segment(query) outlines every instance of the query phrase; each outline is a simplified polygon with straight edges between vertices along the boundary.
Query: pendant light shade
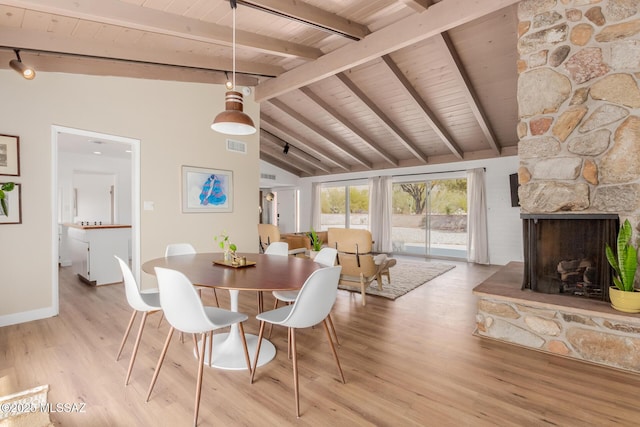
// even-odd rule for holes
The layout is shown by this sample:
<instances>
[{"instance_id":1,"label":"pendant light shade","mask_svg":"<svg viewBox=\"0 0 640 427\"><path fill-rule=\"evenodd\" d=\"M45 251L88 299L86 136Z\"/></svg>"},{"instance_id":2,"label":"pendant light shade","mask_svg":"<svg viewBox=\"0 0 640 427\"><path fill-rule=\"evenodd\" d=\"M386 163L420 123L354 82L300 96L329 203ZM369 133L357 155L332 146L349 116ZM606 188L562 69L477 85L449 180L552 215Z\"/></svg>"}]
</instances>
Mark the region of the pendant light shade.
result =
<instances>
[{"instance_id":1,"label":"pendant light shade","mask_svg":"<svg viewBox=\"0 0 640 427\"><path fill-rule=\"evenodd\" d=\"M236 0L230 0L230 4L233 13L232 34L233 68L231 81L227 81L226 86L228 90L225 95L225 110L218 114L211 125L212 129L223 134L236 135L248 135L253 134L257 131L251 118L247 114L243 112L243 97L242 93L235 90L235 68L236 56L235 52L236 46L235 42L236 10L237 7Z\"/></svg>"},{"instance_id":2,"label":"pendant light shade","mask_svg":"<svg viewBox=\"0 0 640 427\"><path fill-rule=\"evenodd\" d=\"M212 129L221 133L233 135L249 135L255 133L256 131L253 121L247 114L243 112L243 97L242 93L235 91L228 91L225 95L225 110L218 114L215 118L211 126Z\"/></svg>"}]
</instances>

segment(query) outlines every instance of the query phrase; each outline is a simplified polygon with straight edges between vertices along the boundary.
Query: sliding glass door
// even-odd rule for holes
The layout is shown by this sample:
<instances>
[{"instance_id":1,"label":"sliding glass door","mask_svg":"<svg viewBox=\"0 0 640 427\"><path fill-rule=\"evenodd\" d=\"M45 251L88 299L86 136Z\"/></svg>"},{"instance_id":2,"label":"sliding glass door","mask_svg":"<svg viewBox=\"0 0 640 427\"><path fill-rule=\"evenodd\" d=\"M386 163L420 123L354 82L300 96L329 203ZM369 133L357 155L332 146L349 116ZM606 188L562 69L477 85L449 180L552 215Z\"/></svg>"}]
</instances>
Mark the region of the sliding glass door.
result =
<instances>
[{"instance_id":1,"label":"sliding glass door","mask_svg":"<svg viewBox=\"0 0 640 427\"><path fill-rule=\"evenodd\" d=\"M429 256L459 258L467 258L467 195L466 178L461 176L443 179L424 179L393 183L393 204L392 233L393 249L394 253Z\"/></svg>"},{"instance_id":2,"label":"sliding glass door","mask_svg":"<svg viewBox=\"0 0 640 427\"><path fill-rule=\"evenodd\" d=\"M320 230L326 230L329 228L350 228L367 229L369 222L369 214L368 210L369 200L369 190L367 184L354 183L349 185L341 184L326 185L320 190L321 206L321 226Z\"/></svg>"}]
</instances>

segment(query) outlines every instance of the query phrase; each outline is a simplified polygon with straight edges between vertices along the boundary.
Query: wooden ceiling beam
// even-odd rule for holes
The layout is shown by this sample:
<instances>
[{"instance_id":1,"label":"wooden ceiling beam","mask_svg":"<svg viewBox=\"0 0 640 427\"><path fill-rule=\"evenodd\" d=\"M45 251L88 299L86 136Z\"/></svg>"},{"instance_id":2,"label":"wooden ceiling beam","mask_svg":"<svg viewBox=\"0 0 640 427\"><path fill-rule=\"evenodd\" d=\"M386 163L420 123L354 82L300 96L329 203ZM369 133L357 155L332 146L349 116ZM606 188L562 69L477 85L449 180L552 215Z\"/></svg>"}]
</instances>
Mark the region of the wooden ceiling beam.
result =
<instances>
[{"instance_id":1,"label":"wooden ceiling beam","mask_svg":"<svg viewBox=\"0 0 640 427\"><path fill-rule=\"evenodd\" d=\"M324 110L342 125L345 127L357 137L365 144L374 151L386 161L392 165L397 167L399 165L399 161L388 153L353 124L343 116L334 108L313 92L308 88L301 88L299 90Z\"/></svg>"},{"instance_id":2,"label":"wooden ceiling beam","mask_svg":"<svg viewBox=\"0 0 640 427\"><path fill-rule=\"evenodd\" d=\"M318 147L305 141L303 137L286 127L284 124L261 112L260 123L261 121L261 128L265 128L274 135L284 135L283 140L294 141L296 146L300 148L304 151L322 159L346 171L351 171L350 166L342 161L335 159L333 155Z\"/></svg>"},{"instance_id":3,"label":"wooden ceiling beam","mask_svg":"<svg viewBox=\"0 0 640 427\"><path fill-rule=\"evenodd\" d=\"M418 106L420 110L424 115L427 122L442 141L456 157L463 160L464 154L458 145L449 133L447 129L443 126L433 112L428 106L417 91L411 84L403 73L388 55L385 55L381 58L409 96Z\"/></svg>"},{"instance_id":4,"label":"wooden ceiling beam","mask_svg":"<svg viewBox=\"0 0 640 427\"><path fill-rule=\"evenodd\" d=\"M222 72L232 69L232 59L225 57L181 53L166 49L138 48L130 44L122 45L94 40L88 41L73 37L62 36L33 30L7 27L0 27L0 42L3 46L46 53L72 55L83 57L134 62L143 64L166 65ZM279 75L284 71L281 67L256 63L251 61L242 61L236 60L236 74L243 73L264 76L270 76Z\"/></svg>"},{"instance_id":5,"label":"wooden ceiling beam","mask_svg":"<svg viewBox=\"0 0 640 427\"><path fill-rule=\"evenodd\" d=\"M231 28L150 8L115 0L30 0L3 0L2 4L15 7L107 24L193 40L227 46L232 46L232 33ZM319 58L322 54L321 50L302 45L236 29L236 45L248 49L282 57L296 57L311 60Z\"/></svg>"},{"instance_id":6,"label":"wooden ceiling beam","mask_svg":"<svg viewBox=\"0 0 640 427\"><path fill-rule=\"evenodd\" d=\"M277 99L271 99L269 102L275 107L279 109L293 119L310 130L330 144L331 144L358 163L368 169L373 169L372 163L367 160L344 143L335 140L335 138L327 132L287 105L283 102Z\"/></svg>"},{"instance_id":7,"label":"wooden ceiling beam","mask_svg":"<svg viewBox=\"0 0 640 427\"><path fill-rule=\"evenodd\" d=\"M303 171L297 167L288 162L284 162L277 158L266 152L261 150L259 154L260 159L277 167L293 174L299 177L303 176Z\"/></svg>"},{"instance_id":8,"label":"wooden ceiling beam","mask_svg":"<svg viewBox=\"0 0 640 427\"><path fill-rule=\"evenodd\" d=\"M446 57L450 62L451 68L456 78L462 87L469 106L481 129L487 142L496 154L500 154L501 148L497 141L497 139L473 86L452 42L448 34L444 33L433 38L442 51L447 53Z\"/></svg>"},{"instance_id":9,"label":"wooden ceiling beam","mask_svg":"<svg viewBox=\"0 0 640 427\"><path fill-rule=\"evenodd\" d=\"M401 49L498 10L519 2L519 0L442 0L421 13L416 13L368 35L362 40L346 45L323 56L314 61L304 64L286 72L277 78L267 80L256 87L255 98L257 102L262 102L299 88L308 85L395 51Z\"/></svg>"},{"instance_id":10,"label":"wooden ceiling beam","mask_svg":"<svg viewBox=\"0 0 640 427\"><path fill-rule=\"evenodd\" d=\"M269 137L265 137L261 134L260 144L261 142L261 151L263 151L267 154L278 159L282 162L291 164L294 167L299 169L307 174L312 176L316 174L316 169L311 167L306 164L302 164L302 162L296 162L292 161L291 155L291 149L288 154L284 154L281 145L277 142Z\"/></svg>"},{"instance_id":11,"label":"wooden ceiling beam","mask_svg":"<svg viewBox=\"0 0 640 427\"><path fill-rule=\"evenodd\" d=\"M265 129L261 129L261 143L264 141L277 147L280 152L283 161L290 161L290 159L294 158L316 169L319 169L329 174L331 171L328 167L323 165L319 160L311 156L293 144L278 137ZM283 153L283 148L289 143L289 149L287 154ZM289 160L284 157L287 156Z\"/></svg>"},{"instance_id":12,"label":"wooden ceiling beam","mask_svg":"<svg viewBox=\"0 0 640 427\"><path fill-rule=\"evenodd\" d=\"M299 1L287 0L238 0L238 4L242 4L275 14L279 16L312 26L312 27L348 37L357 40L364 38L369 32L366 26L354 22L322 9Z\"/></svg>"},{"instance_id":13,"label":"wooden ceiling beam","mask_svg":"<svg viewBox=\"0 0 640 427\"><path fill-rule=\"evenodd\" d=\"M352 94L356 97L377 117L391 134L395 136L400 143L418 159L424 164L428 163L428 158L409 138L372 100L349 79L343 72L335 76L352 92Z\"/></svg>"}]
</instances>

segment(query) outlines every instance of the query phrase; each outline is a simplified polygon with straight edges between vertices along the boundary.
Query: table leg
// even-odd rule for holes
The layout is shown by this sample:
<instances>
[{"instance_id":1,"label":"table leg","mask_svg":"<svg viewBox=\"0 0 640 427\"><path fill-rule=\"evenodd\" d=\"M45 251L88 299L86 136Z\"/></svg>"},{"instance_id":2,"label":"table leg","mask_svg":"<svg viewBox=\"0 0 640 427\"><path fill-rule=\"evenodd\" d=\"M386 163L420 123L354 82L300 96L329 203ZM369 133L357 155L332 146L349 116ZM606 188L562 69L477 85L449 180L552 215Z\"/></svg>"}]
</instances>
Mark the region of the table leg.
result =
<instances>
[{"instance_id":1,"label":"table leg","mask_svg":"<svg viewBox=\"0 0 640 427\"><path fill-rule=\"evenodd\" d=\"M228 333L216 334L213 335L213 360L211 365L209 361L209 352L205 350L205 358L204 363L208 366L229 370L240 370L247 369L242 342L237 324L232 324ZM262 366L272 360L275 356L276 351L274 345L268 340L263 338L262 341L260 355L258 362L258 366ZM258 336L245 333L250 360L253 362L258 342ZM230 290L231 311L238 311L238 290ZM209 348L207 342L205 348ZM208 339L207 335L204 339Z\"/></svg>"}]
</instances>

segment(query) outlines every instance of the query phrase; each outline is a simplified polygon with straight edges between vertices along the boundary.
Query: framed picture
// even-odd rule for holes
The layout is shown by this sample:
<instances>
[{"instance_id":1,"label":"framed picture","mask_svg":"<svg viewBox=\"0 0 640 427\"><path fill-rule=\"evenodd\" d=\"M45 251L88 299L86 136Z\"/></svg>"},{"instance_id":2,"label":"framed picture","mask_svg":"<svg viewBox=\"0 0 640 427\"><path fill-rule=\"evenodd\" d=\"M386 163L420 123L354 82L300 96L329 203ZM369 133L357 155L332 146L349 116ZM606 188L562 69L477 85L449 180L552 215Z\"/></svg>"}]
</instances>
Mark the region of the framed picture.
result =
<instances>
[{"instance_id":1,"label":"framed picture","mask_svg":"<svg viewBox=\"0 0 640 427\"><path fill-rule=\"evenodd\" d=\"M3 207L0 207L0 224L21 224L21 184L16 183L12 191L5 191L4 205L6 206L6 215ZM0 187L5 183L0 182Z\"/></svg>"},{"instance_id":2,"label":"framed picture","mask_svg":"<svg viewBox=\"0 0 640 427\"><path fill-rule=\"evenodd\" d=\"M19 136L0 135L0 175L16 176L20 176L19 163Z\"/></svg>"},{"instance_id":3,"label":"framed picture","mask_svg":"<svg viewBox=\"0 0 640 427\"><path fill-rule=\"evenodd\" d=\"M232 171L185 166L182 166L182 211L186 213L203 212L232 212L233 204L233 178Z\"/></svg>"}]
</instances>

